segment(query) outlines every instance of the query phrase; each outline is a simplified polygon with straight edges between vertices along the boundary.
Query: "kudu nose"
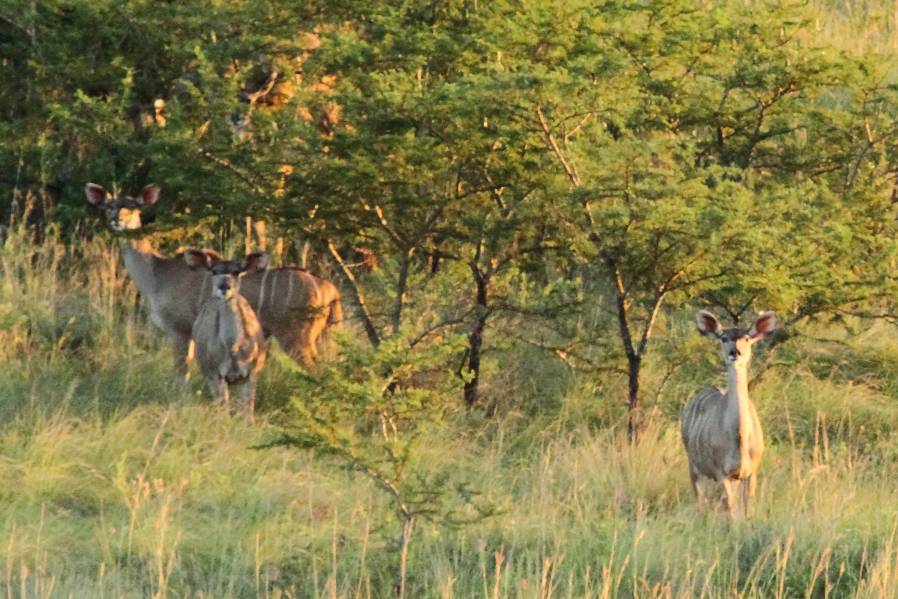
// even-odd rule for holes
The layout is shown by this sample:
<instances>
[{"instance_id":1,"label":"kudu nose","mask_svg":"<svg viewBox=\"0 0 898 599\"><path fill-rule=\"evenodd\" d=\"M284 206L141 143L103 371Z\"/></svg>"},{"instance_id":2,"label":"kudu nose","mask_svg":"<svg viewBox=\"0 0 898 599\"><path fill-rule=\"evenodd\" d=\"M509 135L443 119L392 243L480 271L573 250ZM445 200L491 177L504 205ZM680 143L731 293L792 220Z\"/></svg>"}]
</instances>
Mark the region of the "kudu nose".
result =
<instances>
[{"instance_id":1,"label":"kudu nose","mask_svg":"<svg viewBox=\"0 0 898 599\"><path fill-rule=\"evenodd\" d=\"M734 359L740 356L741 356L741 352L737 349L731 349L729 353L729 357Z\"/></svg>"}]
</instances>

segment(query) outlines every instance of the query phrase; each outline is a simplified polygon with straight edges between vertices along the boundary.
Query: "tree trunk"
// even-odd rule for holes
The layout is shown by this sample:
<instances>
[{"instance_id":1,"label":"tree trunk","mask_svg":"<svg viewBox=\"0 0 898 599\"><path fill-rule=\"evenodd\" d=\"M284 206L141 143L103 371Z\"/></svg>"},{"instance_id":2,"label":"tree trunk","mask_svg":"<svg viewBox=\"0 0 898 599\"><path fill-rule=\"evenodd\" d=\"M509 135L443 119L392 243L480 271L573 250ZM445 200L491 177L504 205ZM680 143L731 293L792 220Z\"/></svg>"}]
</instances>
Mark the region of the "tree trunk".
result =
<instances>
[{"instance_id":1,"label":"tree trunk","mask_svg":"<svg viewBox=\"0 0 898 599\"><path fill-rule=\"evenodd\" d=\"M469 337L468 358L468 368L471 374L471 379L465 382L464 389L464 400L467 407L473 407L479 400L479 380L484 329L489 315L488 297L489 283L489 278L485 276L477 269L472 267L477 287L477 305L474 326Z\"/></svg>"},{"instance_id":2,"label":"tree trunk","mask_svg":"<svg viewBox=\"0 0 898 599\"><path fill-rule=\"evenodd\" d=\"M407 577L407 568L409 548L412 533L414 525L414 516L408 515L403 515L400 551L399 578L396 588L397 595L400 599L404 599Z\"/></svg>"},{"instance_id":3,"label":"tree trunk","mask_svg":"<svg viewBox=\"0 0 898 599\"><path fill-rule=\"evenodd\" d=\"M400 327L403 308L408 286L408 278L411 259L412 251L406 251L403 255L399 270L397 284L395 302L392 317L392 335L396 335Z\"/></svg>"},{"instance_id":4,"label":"tree trunk","mask_svg":"<svg viewBox=\"0 0 898 599\"><path fill-rule=\"evenodd\" d=\"M639 409L639 388L640 380L641 356L634 354L628 357L628 439L630 443L638 443L639 439L641 424L642 426Z\"/></svg>"}]
</instances>

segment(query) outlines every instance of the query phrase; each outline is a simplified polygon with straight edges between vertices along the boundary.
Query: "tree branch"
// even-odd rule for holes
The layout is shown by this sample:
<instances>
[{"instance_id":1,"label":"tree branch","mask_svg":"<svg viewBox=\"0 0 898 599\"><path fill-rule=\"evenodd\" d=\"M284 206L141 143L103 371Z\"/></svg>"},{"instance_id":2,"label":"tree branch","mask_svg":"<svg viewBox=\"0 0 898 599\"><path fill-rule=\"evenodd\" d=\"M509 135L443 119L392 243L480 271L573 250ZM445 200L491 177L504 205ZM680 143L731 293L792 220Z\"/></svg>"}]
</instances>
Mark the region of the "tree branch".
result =
<instances>
[{"instance_id":1,"label":"tree branch","mask_svg":"<svg viewBox=\"0 0 898 599\"><path fill-rule=\"evenodd\" d=\"M336 247L330 240L326 240L326 244L331 255L336 262L353 296L353 298L359 309L363 326L370 341L373 347L379 347L381 340L373 321L365 299L357 280L352 272L348 267Z\"/></svg>"},{"instance_id":2,"label":"tree branch","mask_svg":"<svg viewBox=\"0 0 898 599\"><path fill-rule=\"evenodd\" d=\"M536 105L536 113L545 138L550 148L561 164L571 183L572 187L581 187L581 180L575 166L569 162L558 145L542 110L541 106L538 102Z\"/></svg>"}]
</instances>

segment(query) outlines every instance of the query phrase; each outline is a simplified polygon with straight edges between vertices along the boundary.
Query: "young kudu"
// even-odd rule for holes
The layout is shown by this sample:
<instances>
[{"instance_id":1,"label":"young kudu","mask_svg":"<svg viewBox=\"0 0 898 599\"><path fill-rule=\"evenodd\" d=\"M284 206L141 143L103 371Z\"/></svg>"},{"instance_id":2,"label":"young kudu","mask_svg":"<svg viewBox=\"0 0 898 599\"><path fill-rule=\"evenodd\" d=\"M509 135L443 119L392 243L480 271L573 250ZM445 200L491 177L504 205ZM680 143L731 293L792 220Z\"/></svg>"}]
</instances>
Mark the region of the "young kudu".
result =
<instances>
[{"instance_id":1,"label":"young kudu","mask_svg":"<svg viewBox=\"0 0 898 599\"><path fill-rule=\"evenodd\" d=\"M300 269L287 267L248 273L242 280L241 293L256 311L266 336L273 335L288 354L307 368L313 366L317 355L317 346L327 328L342 321L342 312L339 292L333 284ZM160 255L153 247L147 236L135 238L122 238L121 245L125 266L138 289L147 301L151 321L169 337L172 345L176 372L183 379L186 374L192 327L201 306L209 293L211 275L203 269L192 270L180 255L169 257ZM136 197L109 194L102 186L88 182L85 191L88 202L104 213L109 227L115 232L138 232L143 228L142 209L157 202L160 191L157 186L149 185Z\"/></svg>"},{"instance_id":2,"label":"young kudu","mask_svg":"<svg viewBox=\"0 0 898 599\"><path fill-rule=\"evenodd\" d=\"M243 264L223 260L215 253L209 250L188 249L184 254L184 261L192 268L206 268L211 274L211 294L202 306L192 328L192 338L195 344L197 361L214 398L230 408L230 385L240 385L240 407L248 418L252 419L255 401L256 377L263 366L266 358L266 347L261 325L248 301L239 292L241 281L246 273L265 269L269 257L264 253L254 253L247 255Z\"/></svg>"},{"instance_id":3,"label":"young kudu","mask_svg":"<svg viewBox=\"0 0 898 599\"><path fill-rule=\"evenodd\" d=\"M731 328L725 330L713 314L702 310L697 313L698 328L702 334L719 342L727 373L728 385L725 391L712 387L702 390L687 403L682 413L681 431L688 458L691 482L697 498L701 502L700 477L710 478L723 486L722 504L731 515L735 515L733 506L736 494L742 486L742 511L747 517L750 498L754 495L757 474L764 448L762 427L748 393L748 370L753 345L771 334L777 327L777 317L771 312L765 312L760 315L750 329Z\"/></svg>"}]
</instances>

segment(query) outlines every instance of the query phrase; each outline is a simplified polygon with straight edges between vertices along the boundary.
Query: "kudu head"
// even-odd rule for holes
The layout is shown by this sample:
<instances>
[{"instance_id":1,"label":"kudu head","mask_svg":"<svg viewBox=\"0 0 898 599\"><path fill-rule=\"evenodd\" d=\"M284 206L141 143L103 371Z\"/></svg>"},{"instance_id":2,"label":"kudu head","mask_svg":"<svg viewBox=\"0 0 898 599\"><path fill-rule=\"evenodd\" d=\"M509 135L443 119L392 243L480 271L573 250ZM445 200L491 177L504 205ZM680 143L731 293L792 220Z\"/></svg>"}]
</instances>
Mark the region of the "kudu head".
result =
<instances>
[{"instance_id":1,"label":"kudu head","mask_svg":"<svg viewBox=\"0 0 898 599\"><path fill-rule=\"evenodd\" d=\"M88 202L99 210L103 212L110 228L115 232L140 230L145 223L142 217L142 212L145 207L154 205L159 198L160 190L157 185L146 185L138 196L133 197L108 193L102 186L92 183L88 183L85 188L85 194Z\"/></svg>"},{"instance_id":2,"label":"kudu head","mask_svg":"<svg viewBox=\"0 0 898 599\"><path fill-rule=\"evenodd\" d=\"M229 299L239 292L240 278L247 273L266 269L269 257L266 252L256 252L247 254L242 264L234 261L225 260L214 251L205 249L187 249L184 254L185 261L191 269L205 268L212 273L212 298Z\"/></svg>"},{"instance_id":3,"label":"kudu head","mask_svg":"<svg viewBox=\"0 0 898 599\"><path fill-rule=\"evenodd\" d=\"M699 310L696 317L699 331L704 335L719 341L723 358L727 367L746 367L751 359L751 352L753 344L769 336L778 326L776 315L772 312L762 312L749 329L737 328L724 329L714 315L704 310Z\"/></svg>"}]
</instances>

